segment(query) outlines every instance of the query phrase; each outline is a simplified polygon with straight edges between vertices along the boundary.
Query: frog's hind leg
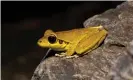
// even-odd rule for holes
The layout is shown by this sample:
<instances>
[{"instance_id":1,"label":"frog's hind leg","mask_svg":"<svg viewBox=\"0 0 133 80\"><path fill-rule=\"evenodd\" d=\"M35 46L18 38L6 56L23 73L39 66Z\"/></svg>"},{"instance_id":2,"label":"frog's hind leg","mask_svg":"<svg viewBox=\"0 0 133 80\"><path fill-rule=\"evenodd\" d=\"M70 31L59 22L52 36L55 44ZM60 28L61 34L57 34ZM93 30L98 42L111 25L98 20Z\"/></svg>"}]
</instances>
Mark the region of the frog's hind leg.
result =
<instances>
[{"instance_id":1,"label":"frog's hind leg","mask_svg":"<svg viewBox=\"0 0 133 80\"><path fill-rule=\"evenodd\" d=\"M93 34L89 36L84 37L79 43L76 48L75 50L77 54L81 54L85 52L89 52L93 50L99 46L100 44L104 39L106 35L106 31L105 30L101 30L101 31ZM89 34L88 33L88 35L89 35Z\"/></svg>"}]
</instances>

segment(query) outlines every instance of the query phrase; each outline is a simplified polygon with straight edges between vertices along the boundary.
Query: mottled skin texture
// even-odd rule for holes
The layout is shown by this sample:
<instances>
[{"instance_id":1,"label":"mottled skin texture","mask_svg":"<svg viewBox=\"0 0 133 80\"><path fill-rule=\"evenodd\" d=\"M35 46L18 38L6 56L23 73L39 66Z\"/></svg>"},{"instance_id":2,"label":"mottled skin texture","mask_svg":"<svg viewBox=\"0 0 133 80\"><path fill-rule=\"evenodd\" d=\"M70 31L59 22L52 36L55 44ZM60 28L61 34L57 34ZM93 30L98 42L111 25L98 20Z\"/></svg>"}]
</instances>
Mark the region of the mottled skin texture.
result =
<instances>
[{"instance_id":1,"label":"mottled skin texture","mask_svg":"<svg viewBox=\"0 0 133 80\"><path fill-rule=\"evenodd\" d=\"M97 26L95 27L91 27L76 29L74 29L66 31L53 32L52 30L46 30L46 32L45 32L43 37L40 40L39 38L38 45L45 48L49 48L59 51L66 51L66 54L60 54L61 57L63 55L69 57L67 56L71 56L76 52L77 54L81 54L85 52L86 52L90 51L89 52L98 47L100 43L104 40L107 34L107 31L102 27L104 26ZM56 37L56 41L54 43L50 43L48 39L49 36L54 36Z\"/></svg>"}]
</instances>

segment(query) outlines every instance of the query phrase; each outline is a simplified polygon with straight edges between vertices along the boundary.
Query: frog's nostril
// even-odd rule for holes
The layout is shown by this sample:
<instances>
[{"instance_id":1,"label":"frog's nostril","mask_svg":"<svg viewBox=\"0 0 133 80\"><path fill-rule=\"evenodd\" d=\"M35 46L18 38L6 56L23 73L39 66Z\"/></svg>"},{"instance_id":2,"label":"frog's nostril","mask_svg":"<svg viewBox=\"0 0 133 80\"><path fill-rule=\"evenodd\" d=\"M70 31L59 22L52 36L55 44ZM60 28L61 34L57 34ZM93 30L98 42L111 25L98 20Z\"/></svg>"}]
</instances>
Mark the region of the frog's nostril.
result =
<instances>
[{"instance_id":1,"label":"frog's nostril","mask_svg":"<svg viewBox=\"0 0 133 80\"><path fill-rule=\"evenodd\" d=\"M39 42L41 43L43 41L40 40Z\"/></svg>"}]
</instances>

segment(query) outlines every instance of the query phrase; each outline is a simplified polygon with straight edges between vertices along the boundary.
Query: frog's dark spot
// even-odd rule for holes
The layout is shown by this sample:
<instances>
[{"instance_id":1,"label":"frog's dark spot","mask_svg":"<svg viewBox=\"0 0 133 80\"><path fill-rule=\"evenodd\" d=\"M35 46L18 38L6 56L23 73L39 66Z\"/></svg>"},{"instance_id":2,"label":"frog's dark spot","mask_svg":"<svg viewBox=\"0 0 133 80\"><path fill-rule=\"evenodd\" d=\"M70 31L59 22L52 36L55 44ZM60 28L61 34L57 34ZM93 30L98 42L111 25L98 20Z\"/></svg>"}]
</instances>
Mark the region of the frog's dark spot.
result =
<instances>
[{"instance_id":1,"label":"frog's dark spot","mask_svg":"<svg viewBox=\"0 0 133 80\"><path fill-rule=\"evenodd\" d=\"M63 40L59 40L59 43L62 44L63 42Z\"/></svg>"},{"instance_id":2,"label":"frog's dark spot","mask_svg":"<svg viewBox=\"0 0 133 80\"><path fill-rule=\"evenodd\" d=\"M70 44L67 42L65 42L65 44Z\"/></svg>"},{"instance_id":3,"label":"frog's dark spot","mask_svg":"<svg viewBox=\"0 0 133 80\"><path fill-rule=\"evenodd\" d=\"M43 41L40 40L39 42L41 43Z\"/></svg>"}]
</instances>

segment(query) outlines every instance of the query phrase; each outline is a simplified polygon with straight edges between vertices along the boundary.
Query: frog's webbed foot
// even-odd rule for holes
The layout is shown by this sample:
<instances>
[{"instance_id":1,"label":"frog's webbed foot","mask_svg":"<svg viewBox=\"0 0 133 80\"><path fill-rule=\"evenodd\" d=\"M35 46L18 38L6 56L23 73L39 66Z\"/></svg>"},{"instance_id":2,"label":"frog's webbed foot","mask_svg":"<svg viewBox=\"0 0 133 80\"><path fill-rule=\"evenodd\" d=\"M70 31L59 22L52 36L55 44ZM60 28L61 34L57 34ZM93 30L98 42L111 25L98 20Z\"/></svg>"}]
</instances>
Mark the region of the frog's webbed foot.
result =
<instances>
[{"instance_id":1,"label":"frog's webbed foot","mask_svg":"<svg viewBox=\"0 0 133 80\"><path fill-rule=\"evenodd\" d=\"M75 54L75 55L63 57L68 59L73 58L78 58L79 56Z\"/></svg>"},{"instance_id":2,"label":"frog's webbed foot","mask_svg":"<svg viewBox=\"0 0 133 80\"><path fill-rule=\"evenodd\" d=\"M63 52L59 54L56 53L55 56L59 57L63 57L66 56L66 53Z\"/></svg>"}]
</instances>

